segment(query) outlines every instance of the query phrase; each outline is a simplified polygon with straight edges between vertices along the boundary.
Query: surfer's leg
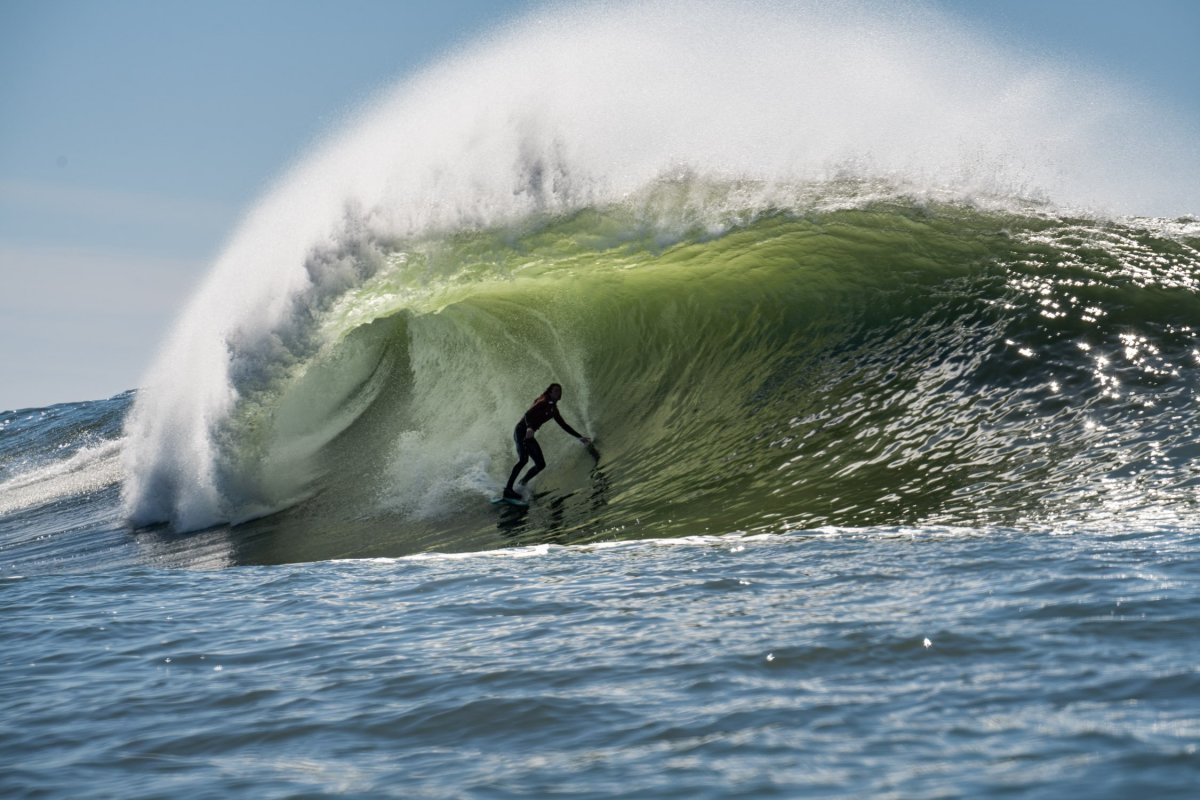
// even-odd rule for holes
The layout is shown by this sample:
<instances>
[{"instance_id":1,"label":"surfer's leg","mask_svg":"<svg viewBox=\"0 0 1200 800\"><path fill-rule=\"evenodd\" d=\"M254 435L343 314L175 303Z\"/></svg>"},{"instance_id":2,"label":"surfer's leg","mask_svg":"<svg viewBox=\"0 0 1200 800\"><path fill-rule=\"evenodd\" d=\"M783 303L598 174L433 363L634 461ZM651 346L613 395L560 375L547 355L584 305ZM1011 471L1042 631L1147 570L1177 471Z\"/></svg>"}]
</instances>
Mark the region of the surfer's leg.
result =
<instances>
[{"instance_id":1,"label":"surfer's leg","mask_svg":"<svg viewBox=\"0 0 1200 800\"><path fill-rule=\"evenodd\" d=\"M529 459L523 457L514 467L511 473L505 488L505 492L506 496L510 493L514 491L513 486L521 470Z\"/></svg>"},{"instance_id":2,"label":"surfer's leg","mask_svg":"<svg viewBox=\"0 0 1200 800\"><path fill-rule=\"evenodd\" d=\"M527 441L524 437L524 426L519 424L514 432L514 441L517 450L518 460L511 472L506 487L505 492L506 496L514 491L513 486L517 479L521 470L529 460L529 450L527 446Z\"/></svg>"},{"instance_id":3,"label":"surfer's leg","mask_svg":"<svg viewBox=\"0 0 1200 800\"><path fill-rule=\"evenodd\" d=\"M526 450L529 456L532 457L534 464L520 481L522 485L526 484L541 471L545 468L546 464L540 446L535 439L530 439L526 441Z\"/></svg>"}]
</instances>

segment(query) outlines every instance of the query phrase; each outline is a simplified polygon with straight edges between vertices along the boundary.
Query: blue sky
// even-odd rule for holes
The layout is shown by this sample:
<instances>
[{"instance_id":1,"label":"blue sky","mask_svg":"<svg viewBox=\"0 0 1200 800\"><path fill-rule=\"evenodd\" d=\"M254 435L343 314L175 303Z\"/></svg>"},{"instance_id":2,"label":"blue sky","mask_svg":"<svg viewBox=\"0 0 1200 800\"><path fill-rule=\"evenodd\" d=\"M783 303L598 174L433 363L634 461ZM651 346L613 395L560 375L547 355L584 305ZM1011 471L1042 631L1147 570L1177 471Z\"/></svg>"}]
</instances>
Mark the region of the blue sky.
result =
<instances>
[{"instance_id":1,"label":"blue sky","mask_svg":"<svg viewBox=\"0 0 1200 800\"><path fill-rule=\"evenodd\" d=\"M187 2L177 0L0 0L0 389L0 409L106 397L134 386L185 299L254 200L314 143L377 93L505 20L541 6L515 0L440 0L429 2L279 0ZM992 38L1023 52L1104 73L1174 109L1200 127L1200 3L1184 0L928 0Z\"/></svg>"}]
</instances>

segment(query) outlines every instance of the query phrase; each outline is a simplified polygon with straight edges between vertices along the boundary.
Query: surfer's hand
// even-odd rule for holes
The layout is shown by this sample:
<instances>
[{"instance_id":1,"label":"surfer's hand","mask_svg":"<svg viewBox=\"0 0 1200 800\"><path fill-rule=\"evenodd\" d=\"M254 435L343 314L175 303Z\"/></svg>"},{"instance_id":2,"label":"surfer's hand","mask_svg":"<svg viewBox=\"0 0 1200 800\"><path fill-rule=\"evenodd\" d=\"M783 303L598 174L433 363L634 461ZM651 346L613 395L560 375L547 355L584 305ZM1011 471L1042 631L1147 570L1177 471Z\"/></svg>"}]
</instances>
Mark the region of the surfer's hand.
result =
<instances>
[{"instance_id":1,"label":"surfer's hand","mask_svg":"<svg viewBox=\"0 0 1200 800\"><path fill-rule=\"evenodd\" d=\"M527 429L525 436L525 440L530 440L534 439L535 432L531 429Z\"/></svg>"},{"instance_id":2,"label":"surfer's hand","mask_svg":"<svg viewBox=\"0 0 1200 800\"><path fill-rule=\"evenodd\" d=\"M587 445L591 443L591 438L587 436L579 436L579 440L582 444Z\"/></svg>"}]
</instances>

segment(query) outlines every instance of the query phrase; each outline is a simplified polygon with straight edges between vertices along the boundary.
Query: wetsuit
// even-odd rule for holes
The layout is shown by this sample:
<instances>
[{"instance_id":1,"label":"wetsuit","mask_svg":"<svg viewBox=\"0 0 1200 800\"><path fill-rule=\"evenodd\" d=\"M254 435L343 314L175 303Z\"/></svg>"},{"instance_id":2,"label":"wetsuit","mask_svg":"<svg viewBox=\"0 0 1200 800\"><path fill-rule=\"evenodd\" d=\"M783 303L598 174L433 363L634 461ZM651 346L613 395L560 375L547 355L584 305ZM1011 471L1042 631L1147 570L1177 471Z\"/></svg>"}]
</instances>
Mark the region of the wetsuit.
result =
<instances>
[{"instance_id":1,"label":"wetsuit","mask_svg":"<svg viewBox=\"0 0 1200 800\"><path fill-rule=\"evenodd\" d=\"M520 471L532 457L533 465L520 482L527 483L546 466L544 456L535 438L525 436L529 430L536 432L543 424L552 419L566 432L576 438L582 437L564 421L557 408L556 402L543 395L537 399L532 407L524 414L515 427L513 434L519 460L511 472L507 487L511 491Z\"/></svg>"}]
</instances>

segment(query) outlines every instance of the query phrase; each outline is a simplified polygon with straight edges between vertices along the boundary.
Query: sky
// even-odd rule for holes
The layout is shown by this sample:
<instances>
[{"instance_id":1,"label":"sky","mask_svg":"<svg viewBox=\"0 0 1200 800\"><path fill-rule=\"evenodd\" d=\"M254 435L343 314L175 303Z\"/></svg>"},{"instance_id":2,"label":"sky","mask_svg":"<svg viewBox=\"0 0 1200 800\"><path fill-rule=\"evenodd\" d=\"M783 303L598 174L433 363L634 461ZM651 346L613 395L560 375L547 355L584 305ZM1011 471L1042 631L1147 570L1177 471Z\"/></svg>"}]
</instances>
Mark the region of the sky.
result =
<instances>
[{"instance_id":1,"label":"sky","mask_svg":"<svg viewBox=\"0 0 1200 800\"><path fill-rule=\"evenodd\" d=\"M255 200L315 145L383 90L513 17L554 11L527 0L254 0L0 0L0 409L41 407L61 402L101 399L135 387L184 303ZM994 40L1021 52L1102 73L1171 108L1200 130L1200 6L1192 0L925 0Z\"/></svg>"}]
</instances>

